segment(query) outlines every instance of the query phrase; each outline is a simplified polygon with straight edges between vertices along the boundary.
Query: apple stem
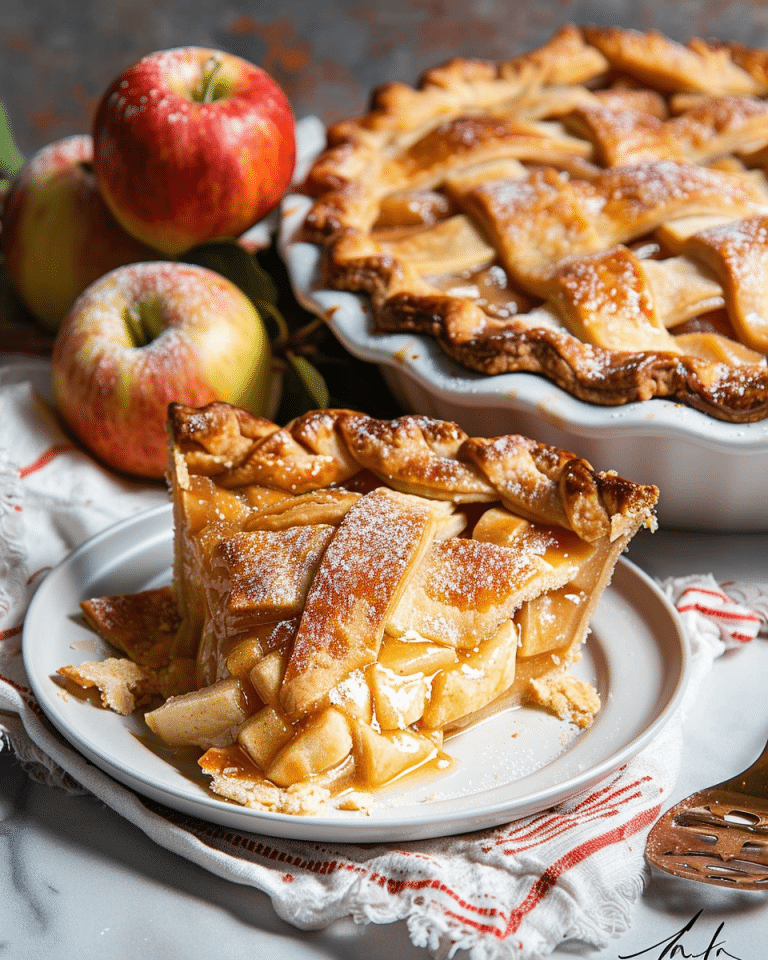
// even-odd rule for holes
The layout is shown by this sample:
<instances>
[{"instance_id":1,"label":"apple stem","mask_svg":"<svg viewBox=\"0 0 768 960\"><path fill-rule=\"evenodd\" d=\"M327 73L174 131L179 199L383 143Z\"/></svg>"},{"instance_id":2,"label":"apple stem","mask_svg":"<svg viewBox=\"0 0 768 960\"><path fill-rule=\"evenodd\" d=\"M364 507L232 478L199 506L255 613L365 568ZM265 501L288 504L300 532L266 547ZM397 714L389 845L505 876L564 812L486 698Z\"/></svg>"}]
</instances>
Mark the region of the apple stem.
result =
<instances>
[{"instance_id":1,"label":"apple stem","mask_svg":"<svg viewBox=\"0 0 768 960\"><path fill-rule=\"evenodd\" d=\"M163 329L161 308L157 302L149 301L143 301L138 304L138 309L125 308L123 312L123 319L130 344L135 348L144 347L155 339Z\"/></svg>"},{"instance_id":2,"label":"apple stem","mask_svg":"<svg viewBox=\"0 0 768 960\"><path fill-rule=\"evenodd\" d=\"M127 306L123 311L123 320L128 338L131 347L135 348L145 345L139 317Z\"/></svg>"},{"instance_id":3,"label":"apple stem","mask_svg":"<svg viewBox=\"0 0 768 960\"><path fill-rule=\"evenodd\" d=\"M214 57L210 57L205 63L200 102L205 103L209 103L214 99L213 94L218 77L222 67L222 61Z\"/></svg>"},{"instance_id":4,"label":"apple stem","mask_svg":"<svg viewBox=\"0 0 768 960\"><path fill-rule=\"evenodd\" d=\"M88 161L80 161L78 165L84 175L92 184L95 180L95 176L94 169L92 162Z\"/></svg>"}]
</instances>

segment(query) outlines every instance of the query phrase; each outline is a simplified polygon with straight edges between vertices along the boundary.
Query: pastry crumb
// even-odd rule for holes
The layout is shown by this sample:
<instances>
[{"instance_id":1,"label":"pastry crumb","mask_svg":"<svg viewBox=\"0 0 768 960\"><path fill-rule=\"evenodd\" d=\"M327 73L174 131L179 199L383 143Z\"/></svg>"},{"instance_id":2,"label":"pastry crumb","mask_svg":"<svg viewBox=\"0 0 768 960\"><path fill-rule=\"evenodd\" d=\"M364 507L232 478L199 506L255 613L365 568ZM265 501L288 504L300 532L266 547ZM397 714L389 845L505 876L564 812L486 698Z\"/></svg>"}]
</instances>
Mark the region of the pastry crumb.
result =
<instances>
[{"instance_id":1,"label":"pastry crumb","mask_svg":"<svg viewBox=\"0 0 768 960\"><path fill-rule=\"evenodd\" d=\"M559 719L569 721L583 729L590 726L601 705L599 695L592 685L569 674L557 675L559 676L530 680L530 686L533 700L540 706L553 712Z\"/></svg>"},{"instance_id":2,"label":"pastry crumb","mask_svg":"<svg viewBox=\"0 0 768 960\"><path fill-rule=\"evenodd\" d=\"M375 805L375 799L371 793L355 790L338 798L337 808L340 810L362 812L369 815L372 811Z\"/></svg>"},{"instance_id":3,"label":"pastry crumb","mask_svg":"<svg viewBox=\"0 0 768 960\"><path fill-rule=\"evenodd\" d=\"M131 714L139 705L149 702L156 692L156 686L142 668L127 658L110 657L102 661L87 661L77 666L66 666L59 668L57 672L83 689L97 688L103 706L123 716Z\"/></svg>"},{"instance_id":4,"label":"pastry crumb","mask_svg":"<svg viewBox=\"0 0 768 960\"><path fill-rule=\"evenodd\" d=\"M318 816L332 809L360 811L367 814L371 812L374 802L371 794L353 791L333 800L331 791L317 784L295 783L283 789L267 781L228 775L226 770L212 775L210 789L218 795L248 808L267 812L301 816Z\"/></svg>"}]
</instances>

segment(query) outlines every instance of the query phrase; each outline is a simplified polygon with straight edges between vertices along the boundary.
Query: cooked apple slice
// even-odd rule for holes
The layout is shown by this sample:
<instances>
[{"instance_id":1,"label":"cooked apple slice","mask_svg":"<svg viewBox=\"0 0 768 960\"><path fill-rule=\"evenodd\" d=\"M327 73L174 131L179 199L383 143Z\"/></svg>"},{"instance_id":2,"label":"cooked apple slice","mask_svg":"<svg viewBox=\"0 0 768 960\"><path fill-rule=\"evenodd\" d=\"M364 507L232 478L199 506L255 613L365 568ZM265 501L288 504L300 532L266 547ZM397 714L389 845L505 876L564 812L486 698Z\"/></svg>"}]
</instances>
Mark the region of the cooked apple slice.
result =
<instances>
[{"instance_id":1,"label":"cooked apple slice","mask_svg":"<svg viewBox=\"0 0 768 960\"><path fill-rule=\"evenodd\" d=\"M264 623L257 623L245 634L237 637L226 658L226 668L229 674L241 679L247 676L256 663L271 652L276 651L284 653L289 649L298 626L298 617L293 619Z\"/></svg>"},{"instance_id":2,"label":"cooked apple slice","mask_svg":"<svg viewBox=\"0 0 768 960\"><path fill-rule=\"evenodd\" d=\"M238 733L237 741L261 770L265 770L278 751L293 738L294 730L290 722L271 706L266 706L246 720Z\"/></svg>"},{"instance_id":3,"label":"cooked apple slice","mask_svg":"<svg viewBox=\"0 0 768 960\"><path fill-rule=\"evenodd\" d=\"M396 639L385 636L379 655L378 662L381 666L400 676L416 674L431 675L456 661L456 653L453 647L445 646L431 642L411 638L419 635L415 633L411 635L407 634L404 639Z\"/></svg>"},{"instance_id":4,"label":"cooked apple slice","mask_svg":"<svg viewBox=\"0 0 768 960\"><path fill-rule=\"evenodd\" d=\"M439 750L435 742L427 736L411 731L401 730L378 733L365 723L355 723L354 728L354 752L357 771L370 786L380 786L392 780L407 770L414 769L438 755Z\"/></svg>"},{"instance_id":5,"label":"cooked apple slice","mask_svg":"<svg viewBox=\"0 0 768 960\"><path fill-rule=\"evenodd\" d=\"M437 674L434 680L430 699L424 711L422 722L428 728L444 728L480 710L507 690L514 680L518 637L518 631L513 621L505 621L493 637L468 654L460 655L458 662Z\"/></svg>"},{"instance_id":6,"label":"cooked apple slice","mask_svg":"<svg viewBox=\"0 0 768 960\"><path fill-rule=\"evenodd\" d=\"M202 747L226 745L233 742L238 729L248 715L248 709L240 682L233 676L214 684L167 700L163 705L145 715L145 719L150 729L169 745L197 745Z\"/></svg>"},{"instance_id":7,"label":"cooked apple slice","mask_svg":"<svg viewBox=\"0 0 768 960\"><path fill-rule=\"evenodd\" d=\"M423 713L430 690L430 678L420 673L402 676L376 662L371 666L366 673L372 696L376 720L382 730L391 730L404 729L419 720Z\"/></svg>"},{"instance_id":8,"label":"cooked apple slice","mask_svg":"<svg viewBox=\"0 0 768 960\"><path fill-rule=\"evenodd\" d=\"M341 763L350 754L352 743L348 720L340 710L332 707L314 715L289 743L280 751L266 770L267 778L279 786L286 786L320 774Z\"/></svg>"},{"instance_id":9,"label":"cooked apple slice","mask_svg":"<svg viewBox=\"0 0 768 960\"><path fill-rule=\"evenodd\" d=\"M256 692L264 702L276 708L279 704L279 695L288 655L278 650L274 650L258 661L250 670L249 679Z\"/></svg>"}]
</instances>

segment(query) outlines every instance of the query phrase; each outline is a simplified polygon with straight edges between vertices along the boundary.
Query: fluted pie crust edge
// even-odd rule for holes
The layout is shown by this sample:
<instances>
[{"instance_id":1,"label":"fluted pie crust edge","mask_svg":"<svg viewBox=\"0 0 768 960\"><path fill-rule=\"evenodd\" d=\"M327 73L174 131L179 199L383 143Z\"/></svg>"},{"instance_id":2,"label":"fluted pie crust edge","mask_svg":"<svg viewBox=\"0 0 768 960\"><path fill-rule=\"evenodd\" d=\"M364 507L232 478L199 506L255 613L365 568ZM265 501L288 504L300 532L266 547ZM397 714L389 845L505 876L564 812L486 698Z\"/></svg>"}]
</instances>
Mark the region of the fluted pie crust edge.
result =
<instances>
[{"instance_id":1,"label":"fluted pie crust edge","mask_svg":"<svg viewBox=\"0 0 768 960\"><path fill-rule=\"evenodd\" d=\"M733 43L676 43L658 33L568 25L540 48L500 64L459 58L427 71L416 87L391 82L374 91L369 112L329 128L327 147L312 165L302 189L314 199L300 237L321 247L322 287L358 292L370 301L374 331L407 331L430 336L459 364L486 375L523 371L542 375L583 401L610 406L659 397L677 400L724 421L751 422L768 416L768 180L768 53Z\"/></svg>"}]
</instances>

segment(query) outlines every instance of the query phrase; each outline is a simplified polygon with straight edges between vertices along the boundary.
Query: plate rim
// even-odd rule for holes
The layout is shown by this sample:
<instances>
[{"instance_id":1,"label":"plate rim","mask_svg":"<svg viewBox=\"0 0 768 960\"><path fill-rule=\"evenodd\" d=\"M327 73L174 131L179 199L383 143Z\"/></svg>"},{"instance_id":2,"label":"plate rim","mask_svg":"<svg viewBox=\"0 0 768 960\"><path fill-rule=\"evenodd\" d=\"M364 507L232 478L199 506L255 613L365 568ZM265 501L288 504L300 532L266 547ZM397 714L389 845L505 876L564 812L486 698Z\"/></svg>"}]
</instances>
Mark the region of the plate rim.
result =
<instances>
[{"instance_id":1,"label":"plate rim","mask_svg":"<svg viewBox=\"0 0 768 960\"><path fill-rule=\"evenodd\" d=\"M434 816L415 819L398 815L381 819L355 814L351 816L300 816L248 809L207 793L189 798L142 778L139 773L124 769L104 748L94 747L72 730L55 698L62 692L58 685L50 694L51 674L42 675L33 661L37 643L31 634L51 591L81 560L127 535L133 535L131 550L142 551L166 539L172 544L172 503L152 507L126 518L95 534L60 561L42 580L29 605L22 633L22 655L29 683L45 718L75 752L89 759L100 771L140 796L147 796L173 809L219 825L268 836L319 841L374 842L422 839L447 836L498 825L535 813L581 793L625 764L655 738L672 718L685 693L691 671L690 652L676 610L651 577L624 556L619 559L614 576L628 576L649 591L668 618L677 657L677 674L666 677L664 686L670 688L664 703L659 707L652 721L633 738L579 774L539 789L513 801L499 799L471 813L459 808L436 820ZM146 527L154 528L154 540L140 535ZM499 787L482 789L472 796L498 792ZM535 776L551 765L551 761L530 775ZM126 730L130 718L120 718ZM563 755L570 755L580 738Z\"/></svg>"}]
</instances>

